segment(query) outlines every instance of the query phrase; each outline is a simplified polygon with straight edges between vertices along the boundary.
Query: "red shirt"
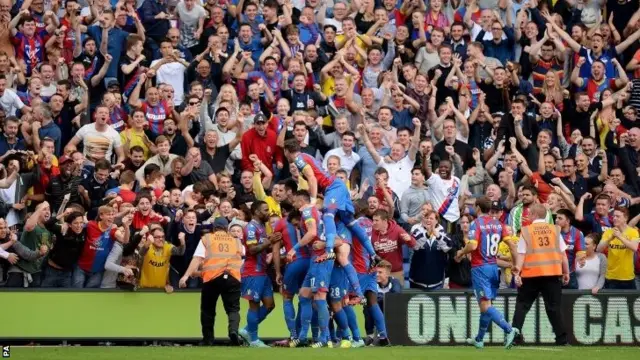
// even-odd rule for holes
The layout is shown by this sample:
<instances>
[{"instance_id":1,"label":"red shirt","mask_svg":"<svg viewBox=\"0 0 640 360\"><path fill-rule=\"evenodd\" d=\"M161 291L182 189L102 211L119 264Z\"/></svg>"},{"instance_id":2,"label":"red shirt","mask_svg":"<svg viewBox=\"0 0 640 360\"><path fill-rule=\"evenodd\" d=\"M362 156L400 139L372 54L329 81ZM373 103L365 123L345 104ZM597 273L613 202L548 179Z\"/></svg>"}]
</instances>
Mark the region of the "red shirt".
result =
<instances>
[{"instance_id":1,"label":"red shirt","mask_svg":"<svg viewBox=\"0 0 640 360\"><path fill-rule=\"evenodd\" d=\"M532 174L531 181L535 186L537 181L537 185L536 187L538 192L538 196L541 203L546 203L549 195L553 192L553 184L550 185L543 180L539 172L535 172ZM561 177L565 174L553 171L553 174L557 177Z\"/></svg>"},{"instance_id":2,"label":"red shirt","mask_svg":"<svg viewBox=\"0 0 640 360\"><path fill-rule=\"evenodd\" d=\"M47 169L40 163L37 165L40 166L40 175L39 182L34 183L34 194L44 194L45 191L51 179L52 178L61 174L58 167L52 165L50 169Z\"/></svg>"},{"instance_id":3,"label":"red shirt","mask_svg":"<svg viewBox=\"0 0 640 360\"><path fill-rule=\"evenodd\" d=\"M158 214L153 215L151 213L145 217L140 211L136 211L133 218L132 225L135 230L139 230L152 222L156 222L165 223L165 218Z\"/></svg>"},{"instance_id":4,"label":"red shirt","mask_svg":"<svg viewBox=\"0 0 640 360\"><path fill-rule=\"evenodd\" d=\"M280 162L284 163L282 151L276 146L277 138L277 134L270 129L267 129L264 137L260 136L254 128L252 128L244 133L242 137L241 144L242 159L241 162L242 170L248 170L253 171L253 163L249 159L249 155L256 154L260 160L269 168L274 162Z\"/></svg>"},{"instance_id":5,"label":"red shirt","mask_svg":"<svg viewBox=\"0 0 640 360\"><path fill-rule=\"evenodd\" d=\"M133 204L135 201L137 195L134 191L130 190L120 189L120 191L119 195L124 203L129 203Z\"/></svg>"},{"instance_id":6,"label":"red shirt","mask_svg":"<svg viewBox=\"0 0 640 360\"><path fill-rule=\"evenodd\" d=\"M386 234L381 234L381 232L374 229L372 233L372 243L376 253L385 260L390 262L392 266L391 272L403 271L403 256L402 245L405 244L411 247L415 246L416 242L414 238L412 237L398 225L393 221L388 221L388 228Z\"/></svg>"}]
</instances>

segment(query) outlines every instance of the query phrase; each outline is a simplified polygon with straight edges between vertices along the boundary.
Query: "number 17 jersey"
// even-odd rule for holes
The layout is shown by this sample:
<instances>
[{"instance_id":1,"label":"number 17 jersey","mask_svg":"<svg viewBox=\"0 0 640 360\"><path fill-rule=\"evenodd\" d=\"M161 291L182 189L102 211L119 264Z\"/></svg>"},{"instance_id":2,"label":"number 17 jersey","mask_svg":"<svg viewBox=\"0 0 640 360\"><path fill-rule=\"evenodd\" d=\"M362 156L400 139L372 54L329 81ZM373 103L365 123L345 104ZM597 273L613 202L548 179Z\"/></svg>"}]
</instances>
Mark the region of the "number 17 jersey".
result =
<instances>
[{"instance_id":1,"label":"number 17 jersey","mask_svg":"<svg viewBox=\"0 0 640 360\"><path fill-rule=\"evenodd\" d=\"M468 241L477 242L477 247L472 253L471 266L476 267L486 265L496 265L500 240L510 235L510 232L506 225L490 216L483 215L479 217L470 224L468 235Z\"/></svg>"}]
</instances>

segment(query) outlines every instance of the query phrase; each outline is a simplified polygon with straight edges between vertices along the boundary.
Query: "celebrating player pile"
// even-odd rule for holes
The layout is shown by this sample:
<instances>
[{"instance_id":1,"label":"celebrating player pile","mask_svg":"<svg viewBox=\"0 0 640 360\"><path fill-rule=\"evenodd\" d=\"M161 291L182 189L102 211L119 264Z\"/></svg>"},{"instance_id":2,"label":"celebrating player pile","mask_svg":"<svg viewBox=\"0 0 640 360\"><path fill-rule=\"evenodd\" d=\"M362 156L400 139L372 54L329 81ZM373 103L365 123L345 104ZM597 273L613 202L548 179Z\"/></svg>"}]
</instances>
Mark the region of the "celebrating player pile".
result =
<instances>
[{"instance_id":1,"label":"celebrating player pile","mask_svg":"<svg viewBox=\"0 0 640 360\"><path fill-rule=\"evenodd\" d=\"M272 254L276 271L276 281L283 288L285 322L290 333L290 339L280 344L292 347L306 346L308 331L312 329L312 348L333 347L333 340L340 343L340 347L360 347L365 345L359 331L353 305L364 304L374 320L380 345L388 345L383 314L377 302L377 288L375 273L370 270L380 259L375 253L369 237L354 215L354 209L346 185L340 180L327 174L312 157L301 153L297 142L286 142L285 154L290 162L294 164L309 183L310 192L302 190L293 195L293 209L284 210L284 217L276 224L272 235L268 237L264 226L269 217L267 203L259 201L253 203L251 209L253 219L245 228L244 238L247 254L242 270L242 296L249 301L246 328L240 331L240 335L253 347L267 347L258 337L258 325L264 320L274 307L271 285L265 272L268 255ZM314 205L320 190L324 196L322 212ZM337 332L330 334L330 309L337 324ZM280 268L281 255L286 253L286 264L283 275ZM292 300L297 292L299 301L297 317ZM352 243L352 233L358 239ZM330 305L326 302L328 292Z\"/></svg>"}]
</instances>

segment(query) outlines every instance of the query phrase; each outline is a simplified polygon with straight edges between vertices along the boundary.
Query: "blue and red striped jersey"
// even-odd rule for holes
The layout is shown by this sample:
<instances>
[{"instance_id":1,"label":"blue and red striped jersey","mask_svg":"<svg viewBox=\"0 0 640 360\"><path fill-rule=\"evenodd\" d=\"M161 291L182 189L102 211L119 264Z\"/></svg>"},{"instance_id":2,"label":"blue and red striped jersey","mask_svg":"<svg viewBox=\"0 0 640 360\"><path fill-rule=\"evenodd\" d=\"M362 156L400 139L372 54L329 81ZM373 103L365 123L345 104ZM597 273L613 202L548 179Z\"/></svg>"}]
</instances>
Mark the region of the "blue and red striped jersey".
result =
<instances>
[{"instance_id":1,"label":"blue and red striped jersey","mask_svg":"<svg viewBox=\"0 0 640 360\"><path fill-rule=\"evenodd\" d=\"M317 208L313 205L309 204L301 209L301 224L300 222L301 234L303 236L314 227L315 227L317 235L307 244L311 247L317 242L324 241L321 237L322 231L321 233L320 220L321 216ZM322 255L327 251L324 249L319 249L315 250L311 250L312 258L316 258L318 256Z\"/></svg>"},{"instance_id":2,"label":"blue and red striped jersey","mask_svg":"<svg viewBox=\"0 0 640 360\"><path fill-rule=\"evenodd\" d=\"M265 275L267 266L266 257L267 253L265 251L255 254L250 254L248 248L252 245L258 245L264 243L267 237L266 230L264 225L255 220L251 220L247 225L244 230L243 244L247 249L246 258L241 270L242 277L251 276L256 276Z\"/></svg>"},{"instance_id":3,"label":"blue and red striped jersey","mask_svg":"<svg viewBox=\"0 0 640 360\"><path fill-rule=\"evenodd\" d=\"M350 260L355 269L358 274L365 274L369 272L370 264L370 258L368 253L360 241L352 241L352 245L350 255ZM364 216L357 219L358 224L364 229L370 239L371 238L372 232L372 220Z\"/></svg>"},{"instance_id":4,"label":"blue and red striped jersey","mask_svg":"<svg viewBox=\"0 0 640 360\"><path fill-rule=\"evenodd\" d=\"M303 174L302 170L307 166L309 166L313 172L318 184L318 192L322 192L326 189L335 181L335 177L331 176L329 173L324 170L321 163L313 157L307 154L301 153L294 159L294 163L300 173Z\"/></svg>"},{"instance_id":5,"label":"blue and red striped jersey","mask_svg":"<svg viewBox=\"0 0 640 360\"><path fill-rule=\"evenodd\" d=\"M286 253L288 253L299 241L298 235L296 227L292 224L285 218L279 220L276 224L274 229L274 233L282 233L283 245ZM306 258L310 257L307 247L300 247L296 252L295 258Z\"/></svg>"},{"instance_id":6,"label":"blue and red striped jersey","mask_svg":"<svg viewBox=\"0 0 640 360\"><path fill-rule=\"evenodd\" d=\"M45 52L45 45L50 36L45 30L41 31L37 31L32 38L26 37L23 33L19 32L12 38L12 42L15 48L16 58L24 61L26 65L26 77L31 76L33 69L35 69L38 64L44 62Z\"/></svg>"},{"instance_id":7,"label":"blue and red striped jersey","mask_svg":"<svg viewBox=\"0 0 640 360\"><path fill-rule=\"evenodd\" d=\"M470 224L468 235L468 240L477 242L477 247L472 253L471 265L474 267L492 264L496 264L499 245L501 239L510 235L510 232L506 225L488 215L484 215L479 217Z\"/></svg>"},{"instance_id":8,"label":"blue and red striped jersey","mask_svg":"<svg viewBox=\"0 0 640 360\"><path fill-rule=\"evenodd\" d=\"M148 121L149 128L153 134L158 135L162 135L164 130L164 122L170 113L169 108L165 100L161 100L157 105L152 105L147 101L143 102L141 108L145 112L145 116Z\"/></svg>"},{"instance_id":9,"label":"blue and red striped jersey","mask_svg":"<svg viewBox=\"0 0 640 360\"><path fill-rule=\"evenodd\" d=\"M89 221L86 226L86 240L84 244L82 252L78 260L78 264L79 268L87 272L103 272L107 258L114 244L116 228L101 229L97 221Z\"/></svg>"},{"instance_id":10,"label":"blue and red striped jersey","mask_svg":"<svg viewBox=\"0 0 640 360\"><path fill-rule=\"evenodd\" d=\"M561 231L561 234L567 246L566 253L568 260L570 272L575 271L576 263L576 256L578 252L582 251L586 251L586 247L585 238L582 232L571 225L570 228L566 233Z\"/></svg>"}]
</instances>

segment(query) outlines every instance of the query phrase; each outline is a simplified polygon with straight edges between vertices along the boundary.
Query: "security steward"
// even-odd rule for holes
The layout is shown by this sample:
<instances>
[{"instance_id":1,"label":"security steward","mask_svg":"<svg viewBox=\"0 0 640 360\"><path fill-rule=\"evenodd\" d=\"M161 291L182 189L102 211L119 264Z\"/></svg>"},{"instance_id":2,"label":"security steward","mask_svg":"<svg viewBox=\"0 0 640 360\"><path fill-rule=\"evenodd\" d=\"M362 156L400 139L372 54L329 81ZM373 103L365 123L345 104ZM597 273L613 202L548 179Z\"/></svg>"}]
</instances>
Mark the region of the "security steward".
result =
<instances>
[{"instance_id":1,"label":"security steward","mask_svg":"<svg viewBox=\"0 0 640 360\"><path fill-rule=\"evenodd\" d=\"M223 305L228 317L228 334L232 345L236 346L242 344L238 334L240 318L241 274L242 258L244 249L240 241L231 236L227 231L228 221L224 218L218 218L214 220L212 233L205 234L196 248L193 258L186 272L179 282L180 289L186 287L187 279L199 270L203 279L203 283L201 291L201 325L203 338L201 345L208 346L213 345L214 337L214 325L218 298L222 297Z\"/></svg>"},{"instance_id":2,"label":"security steward","mask_svg":"<svg viewBox=\"0 0 640 360\"><path fill-rule=\"evenodd\" d=\"M567 336L561 313L562 284L566 285L569 281L569 269L567 257L565 252L567 247L561 235L559 227L545 222L547 210L542 204L533 204L530 209L531 217L535 219L533 223L523 228L517 246L515 266L512 270L518 290L516 301L516 307L512 325L517 332L516 338L518 343L524 342L520 332L524 323L526 314L540 294L543 298L547 315L556 337L556 345L567 345Z\"/></svg>"}]
</instances>

